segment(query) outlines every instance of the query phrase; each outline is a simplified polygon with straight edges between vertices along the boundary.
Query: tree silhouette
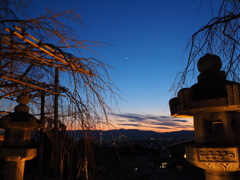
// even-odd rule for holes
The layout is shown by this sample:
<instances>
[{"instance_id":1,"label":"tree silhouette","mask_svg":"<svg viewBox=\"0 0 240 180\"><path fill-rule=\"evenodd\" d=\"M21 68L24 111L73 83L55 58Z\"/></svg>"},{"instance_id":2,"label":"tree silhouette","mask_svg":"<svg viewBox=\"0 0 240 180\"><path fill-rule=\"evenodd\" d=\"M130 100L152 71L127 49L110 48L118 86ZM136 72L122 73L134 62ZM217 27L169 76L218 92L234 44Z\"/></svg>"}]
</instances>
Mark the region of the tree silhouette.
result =
<instances>
[{"instance_id":1,"label":"tree silhouette","mask_svg":"<svg viewBox=\"0 0 240 180\"><path fill-rule=\"evenodd\" d=\"M190 84L192 79L195 79L196 67L196 63L199 58L208 53L217 55L221 57L223 64L223 68L225 71L228 79L239 82L240 81L239 74L239 67L240 57L239 53L240 47L240 1L236 0L222 0L222 2L218 13L216 17L212 18L207 24L203 26L196 32L192 36L187 46L186 50L189 51L188 57L188 61L186 67L183 72L178 74L173 88L177 91L181 88Z\"/></svg>"},{"instance_id":2,"label":"tree silhouette","mask_svg":"<svg viewBox=\"0 0 240 180\"><path fill-rule=\"evenodd\" d=\"M3 0L0 4L0 76L0 98L3 102L1 106L6 111L12 111L16 97L22 94L29 94L32 98L30 104L32 113L35 115L39 114L41 107L41 93L43 90L46 94L45 103L45 113L48 119L54 119L54 99L59 99L58 117L55 126L59 125L58 120L68 126L68 129L79 129L88 131L95 128L98 123L103 119L108 124L108 113L112 113L110 108L106 102L106 96L112 98L114 102L119 94L115 94L118 90L111 80L107 70L112 67L94 58L81 57L81 50L85 50L91 51L91 46L96 46L101 47L101 43L94 41L83 41L77 33L70 27L65 25L61 20L68 19L85 28L80 15L71 10L58 13L46 8L46 13L36 18L29 17L28 10L33 2L28 0ZM89 151L90 146L86 144L85 151ZM86 156L83 163L88 161ZM90 156L89 152L85 154ZM84 135L88 136L89 132ZM59 149L64 151L64 148ZM76 52L75 54L70 52Z\"/></svg>"}]
</instances>

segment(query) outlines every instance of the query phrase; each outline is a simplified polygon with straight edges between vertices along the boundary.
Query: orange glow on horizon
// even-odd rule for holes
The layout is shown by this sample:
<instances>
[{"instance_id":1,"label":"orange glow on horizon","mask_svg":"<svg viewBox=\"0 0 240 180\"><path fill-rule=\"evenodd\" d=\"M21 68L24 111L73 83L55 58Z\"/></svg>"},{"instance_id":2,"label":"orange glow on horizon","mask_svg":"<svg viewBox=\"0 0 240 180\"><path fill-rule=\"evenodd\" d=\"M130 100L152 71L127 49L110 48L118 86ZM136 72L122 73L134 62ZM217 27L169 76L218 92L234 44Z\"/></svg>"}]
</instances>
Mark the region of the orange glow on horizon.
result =
<instances>
[{"instance_id":1,"label":"orange glow on horizon","mask_svg":"<svg viewBox=\"0 0 240 180\"><path fill-rule=\"evenodd\" d=\"M189 118L178 117L178 118L167 116L162 116L162 118L154 118L159 116L146 116L146 120L144 115L142 119L140 118L138 119L121 117L120 121L116 119L112 120L107 120L109 121L105 123L103 119L100 123L98 120L95 124L93 123L91 128L89 129L92 130L98 130L102 131L117 130L123 129L128 130L132 129L144 131L152 131L160 133L179 131L187 130L192 131L194 130L193 123L193 119L188 117ZM67 130L83 130L78 122L71 125L73 126L67 125Z\"/></svg>"}]
</instances>

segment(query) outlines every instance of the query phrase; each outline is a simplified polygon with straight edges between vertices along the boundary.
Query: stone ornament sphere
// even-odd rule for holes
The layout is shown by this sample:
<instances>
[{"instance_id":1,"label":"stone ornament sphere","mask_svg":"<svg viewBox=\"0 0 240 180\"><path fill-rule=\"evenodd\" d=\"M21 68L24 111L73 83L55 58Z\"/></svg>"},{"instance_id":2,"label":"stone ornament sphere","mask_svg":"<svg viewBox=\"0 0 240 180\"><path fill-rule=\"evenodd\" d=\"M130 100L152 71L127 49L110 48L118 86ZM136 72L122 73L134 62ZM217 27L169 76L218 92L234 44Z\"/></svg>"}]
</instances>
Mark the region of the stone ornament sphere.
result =
<instances>
[{"instance_id":1,"label":"stone ornament sphere","mask_svg":"<svg viewBox=\"0 0 240 180\"><path fill-rule=\"evenodd\" d=\"M197 65L198 67L198 71L201 72L202 72L208 69L217 70L217 71L221 69L222 67L222 62L219 56L215 55L207 54L205 56L201 57L198 61Z\"/></svg>"},{"instance_id":2,"label":"stone ornament sphere","mask_svg":"<svg viewBox=\"0 0 240 180\"><path fill-rule=\"evenodd\" d=\"M29 112L30 108L28 106L24 104L21 104L19 105L14 108L15 112L18 112L16 111L21 112Z\"/></svg>"},{"instance_id":3,"label":"stone ornament sphere","mask_svg":"<svg viewBox=\"0 0 240 180\"><path fill-rule=\"evenodd\" d=\"M20 104L25 104L29 103L30 99L28 95L19 95L21 96L17 97L17 102Z\"/></svg>"}]
</instances>

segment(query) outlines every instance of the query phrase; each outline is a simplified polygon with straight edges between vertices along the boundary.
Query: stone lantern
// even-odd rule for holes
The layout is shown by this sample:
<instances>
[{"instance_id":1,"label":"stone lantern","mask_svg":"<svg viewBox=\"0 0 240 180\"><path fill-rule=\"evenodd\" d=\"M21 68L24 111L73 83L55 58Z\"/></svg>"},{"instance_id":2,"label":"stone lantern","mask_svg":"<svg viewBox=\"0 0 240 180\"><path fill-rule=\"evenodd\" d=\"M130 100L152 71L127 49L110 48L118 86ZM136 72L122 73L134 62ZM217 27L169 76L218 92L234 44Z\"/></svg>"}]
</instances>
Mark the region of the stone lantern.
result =
<instances>
[{"instance_id":1,"label":"stone lantern","mask_svg":"<svg viewBox=\"0 0 240 180\"><path fill-rule=\"evenodd\" d=\"M32 129L44 128L44 124L40 123L33 115L29 114L29 107L26 105L29 101L29 96L25 95L17 97L17 102L20 104L15 107L15 112L9 114L0 119L0 127L5 129L4 141L3 146L0 150L0 159L4 160L6 161L5 165L4 180L23 180L24 173L25 161L33 159L36 156L37 152L36 148L30 148L31 138L31 133Z\"/></svg>"},{"instance_id":2,"label":"stone lantern","mask_svg":"<svg viewBox=\"0 0 240 180\"><path fill-rule=\"evenodd\" d=\"M205 176L207 180L234 180L240 178L239 154L240 146L240 84L235 82L226 80L225 72L220 70L222 66L221 59L217 56L208 54L199 59L198 64L198 69L200 73L198 77L198 82L189 88L183 88L178 93L178 97L174 98L169 101L171 115L176 117L185 116L192 116L194 119L194 127L196 144L192 146L187 146L186 149L187 160L194 165L205 170Z\"/></svg>"}]
</instances>

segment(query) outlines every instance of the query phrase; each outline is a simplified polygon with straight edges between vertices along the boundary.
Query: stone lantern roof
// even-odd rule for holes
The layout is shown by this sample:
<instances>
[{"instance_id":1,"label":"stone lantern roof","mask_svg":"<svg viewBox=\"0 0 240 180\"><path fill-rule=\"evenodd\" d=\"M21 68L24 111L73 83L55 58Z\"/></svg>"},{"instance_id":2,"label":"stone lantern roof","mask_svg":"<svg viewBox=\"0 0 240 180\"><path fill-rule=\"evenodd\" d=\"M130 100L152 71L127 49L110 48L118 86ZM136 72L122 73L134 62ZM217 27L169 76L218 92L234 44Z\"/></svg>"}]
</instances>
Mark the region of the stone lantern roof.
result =
<instances>
[{"instance_id":1,"label":"stone lantern roof","mask_svg":"<svg viewBox=\"0 0 240 180\"><path fill-rule=\"evenodd\" d=\"M17 102L20 104L15 107L15 112L9 114L0 119L0 128L23 128L34 129L43 128L44 126L45 125L39 122L34 116L29 113L29 107L26 105L29 101L29 96L25 95L24 95L17 97Z\"/></svg>"},{"instance_id":2,"label":"stone lantern roof","mask_svg":"<svg viewBox=\"0 0 240 180\"><path fill-rule=\"evenodd\" d=\"M240 84L235 82L226 80L226 76L225 72L220 70L222 66L221 58L215 55L207 54L199 59L197 65L198 65L198 69L200 73L198 77L198 82L189 88L185 88L181 89L178 93L178 97L171 99L169 102L172 117L173 116L192 116L200 111L209 111L213 110L216 111L220 111L224 109L226 111L234 111L239 110L240 106Z\"/></svg>"}]
</instances>

